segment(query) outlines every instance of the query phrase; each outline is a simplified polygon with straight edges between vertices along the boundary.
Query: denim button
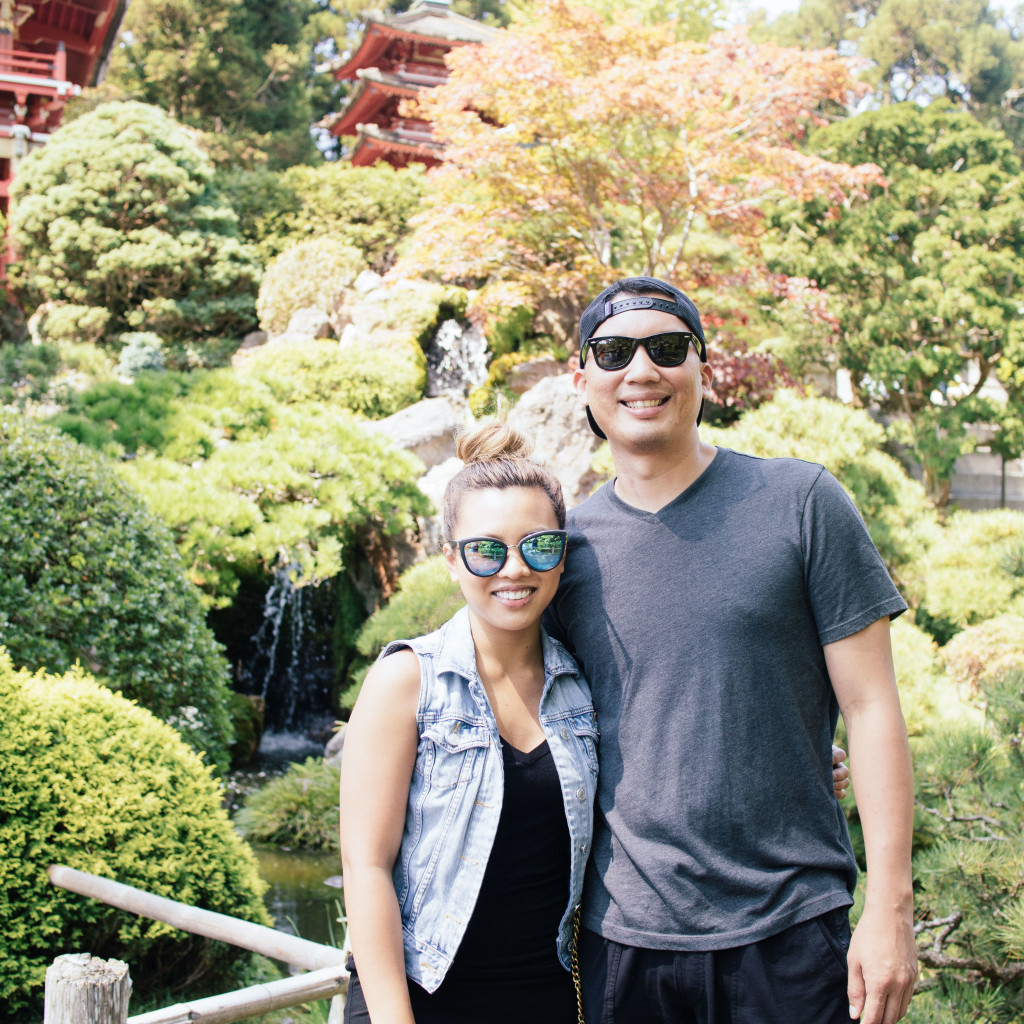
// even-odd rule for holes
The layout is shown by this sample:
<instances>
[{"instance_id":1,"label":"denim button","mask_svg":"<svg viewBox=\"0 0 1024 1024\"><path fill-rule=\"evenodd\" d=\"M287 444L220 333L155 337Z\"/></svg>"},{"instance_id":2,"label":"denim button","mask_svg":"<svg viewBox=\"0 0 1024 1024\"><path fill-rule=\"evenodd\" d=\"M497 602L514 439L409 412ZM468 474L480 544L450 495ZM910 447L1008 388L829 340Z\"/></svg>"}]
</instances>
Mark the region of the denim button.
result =
<instances>
[{"instance_id":1,"label":"denim button","mask_svg":"<svg viewBox=\"0 0 1024 1024\"><path fill-rule=\"evenodd\" d=\"M577 790L577 798L581 801L586 799L586 790L582 787Z\"/></svg>"},{"instance_id":2,"label":"denim button","mask_svg":"<svg viewBox=\"0 0 1024 1024\"><path fill-rule=\"evenodd\" d=\"M567 728L563 726L560 735L563 740L569 740L569 732Z\"/></svg>"}]
</instances>

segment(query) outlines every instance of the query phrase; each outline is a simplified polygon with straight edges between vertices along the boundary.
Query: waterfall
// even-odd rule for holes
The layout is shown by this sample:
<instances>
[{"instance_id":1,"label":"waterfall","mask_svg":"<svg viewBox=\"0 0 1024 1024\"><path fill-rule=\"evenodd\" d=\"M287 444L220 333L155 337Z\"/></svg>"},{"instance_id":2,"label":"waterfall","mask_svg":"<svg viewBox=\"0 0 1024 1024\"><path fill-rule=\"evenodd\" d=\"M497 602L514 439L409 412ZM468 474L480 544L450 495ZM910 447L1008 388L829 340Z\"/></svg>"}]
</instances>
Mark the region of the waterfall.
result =
<instances>
[{"instance_id":1,"label":"waterfall","mask_svg":"<svg viewBox=\"0 0 1024 1024\"><path fill-rule=\"evenodd\" d=\"M269 733L298 732L324 720L330 720L333 671L330 637L331 627L330 586L298 586L292 579L298 567L292 564L276 571L263 601L263 617L257 630L250 638L250 653L242 672L245 690L265 698L265 727Z\"/></svg>"},{"instance_id":2,"label":"waterfall","mask_svg":"<svg viewBox=\"0 0 1024 1024\"><path fill-rule=\"evenodd\" d=\"M434 397L452 391L465 394L487 382L487 343L482 331L472 325L463 327L457 320L450 319L443 322L426 348L428 369L427 396Z\"/></svg>"}]
</instances>

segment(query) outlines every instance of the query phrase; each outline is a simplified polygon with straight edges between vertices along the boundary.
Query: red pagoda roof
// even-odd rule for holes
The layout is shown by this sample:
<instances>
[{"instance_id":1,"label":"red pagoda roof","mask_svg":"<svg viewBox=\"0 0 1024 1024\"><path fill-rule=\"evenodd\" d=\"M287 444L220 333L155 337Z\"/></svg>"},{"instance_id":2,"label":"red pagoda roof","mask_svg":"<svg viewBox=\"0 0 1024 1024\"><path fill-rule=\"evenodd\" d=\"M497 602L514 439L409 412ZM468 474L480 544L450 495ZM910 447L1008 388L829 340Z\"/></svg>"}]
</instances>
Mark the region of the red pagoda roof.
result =
<instances>
[{"instance_id":1,"label":"red pagoda roof","mask_svg":"<svg viewBox=\"0 0 1024 1024\"><path fill-rule=\"evenodd\" d=\"M343 111L329 115L321 120L320 125L336 135L350 135L356 133L358 125L362 123L381 123L381 114L385 112L393 117L401 100L414 97L419 90L420 83L409 80L404 74L390 74L375 68L364 68L358 72L359 80Z\"/></svg>"},{"instance_id":2,"label":"red pagoda roof","mask_svg":"<svg viewBox=\"0 0 1024 1024\"><path fill-rule=\"evenodd\" d=\"M353 166L369 166L381 159L397 167L416 162L431 166L438 164L443 146L430 138L428 126L421 122L399 122L390 130L374 125L364 124L359 126L359 137L351 158ZM426 131L416 130L416 125L421 125Z\"/></svg>"},{"instance_id":3,"label":"red pagoda roof","mask_svg":"<svg viewBox=\"0 0 1024 1024\"><path fill-rule=\"evenodd\" d=\"M336 80L352 80L362 68L380 66L387 50L392 42L418 43L437 50L439 56L456 46L485 42L494 36L495 29L453 12L444 0L420 0L411 9L401 14L388 16L372 13L368 16L366 29L357 51L346 60L340 60L328 66Z\"/></svg>"}]
</instances>

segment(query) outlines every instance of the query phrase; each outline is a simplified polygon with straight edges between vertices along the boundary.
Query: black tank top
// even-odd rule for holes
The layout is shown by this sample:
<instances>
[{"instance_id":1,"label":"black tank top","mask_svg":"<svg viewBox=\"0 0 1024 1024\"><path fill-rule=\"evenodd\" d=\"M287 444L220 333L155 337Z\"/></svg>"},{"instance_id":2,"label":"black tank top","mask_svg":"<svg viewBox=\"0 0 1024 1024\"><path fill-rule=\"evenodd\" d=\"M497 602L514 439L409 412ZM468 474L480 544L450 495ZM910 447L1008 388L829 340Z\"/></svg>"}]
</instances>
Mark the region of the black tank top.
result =
<instances>
[{"instance_id":1,"label":"black tank top","mask_svg":"<svg viewBox=\"0 0 1024 1024\"><path fill-rule=\"evenodd\" d=\"M559 964L556 948L558 926L566 909L570 880L570 840L558 773L546 741L527 754L503 741L504 797L497 832L473 912L456 955L440 987L432 995L413 982L407 982L416 1024L569 1024L577 1018L572 976ZM351 1024L365 1024L369 1019L356 974L351 981L344 1019Z\"/></svg>"}]
</instances>

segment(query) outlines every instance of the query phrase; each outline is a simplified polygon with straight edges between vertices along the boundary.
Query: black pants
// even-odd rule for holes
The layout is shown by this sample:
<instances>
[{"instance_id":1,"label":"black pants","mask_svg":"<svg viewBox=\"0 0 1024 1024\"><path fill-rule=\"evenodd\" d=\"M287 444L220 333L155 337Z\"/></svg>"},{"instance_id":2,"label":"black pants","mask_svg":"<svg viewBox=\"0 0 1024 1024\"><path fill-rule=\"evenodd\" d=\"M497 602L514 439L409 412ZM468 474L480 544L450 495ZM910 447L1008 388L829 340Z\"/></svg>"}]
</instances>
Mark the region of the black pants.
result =
<instances>
[{"instance_id":1,"label":"black pants","mask_svg":"<svg viewBox=\"0 0 1024 1024\"><path fill-rule=\"evenodd\" d=\"M418 1024L576 1024L577 1018L575 992L569 972L558 968L558 973L542 978L488 982L475 985L443 983L434 994L429 994L417 984L407 980L414 1017ZM372 1024L357 974L353 971L350 977L343 1024ZM349 967L351 972L354 966L350 958Z\"/></svg>"},{"instance_id":2,"label":"black pants","mask_svg":"<svg viewBox=\"0 0 1024 1024\"><path fill-rule=\"evenodd\" d=\"M847 908L839 908L750 945L709 952L686 952L642 949L621 945L583 929L580 935L580 963L586 1024L827 1024L849 1024L846 955L850 939Z\"/></svg>"}]
</instances>

